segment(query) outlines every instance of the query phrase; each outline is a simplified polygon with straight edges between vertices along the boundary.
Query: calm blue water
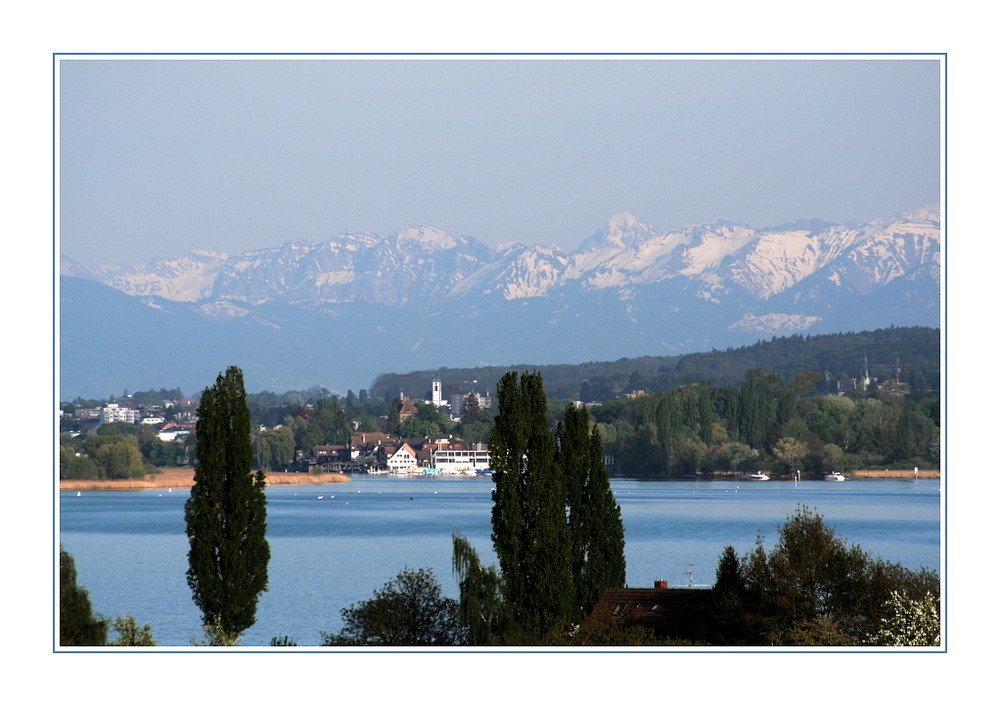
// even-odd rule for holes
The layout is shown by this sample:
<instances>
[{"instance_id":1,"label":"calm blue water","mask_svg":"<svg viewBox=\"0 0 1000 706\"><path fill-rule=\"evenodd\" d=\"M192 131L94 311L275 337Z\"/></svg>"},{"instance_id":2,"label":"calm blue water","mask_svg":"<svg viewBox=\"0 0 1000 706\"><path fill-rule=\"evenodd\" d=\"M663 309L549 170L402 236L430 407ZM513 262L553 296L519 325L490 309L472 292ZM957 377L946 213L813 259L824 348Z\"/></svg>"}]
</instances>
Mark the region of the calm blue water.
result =
<instances>
[{"instance_id":1,"label":"calm blue water","mask_svg":"<svg viewBox=\"0 0 1000 706\"><path fill-rule=\"evenodd\" d=\"M351 483L308 486L277 486L267 489L270 547L270 589L260 597L256 625L243 635L243 645L268 645L273 636L289 635L301 645L320 645L322 631L335 632L341 628L340 609L368 597L405 567L433 569L446 594L457 597L457 585L451 572L451 535L466 535L485 563L496 563L490 539L491 481L488 477L441 477L401 478L353 475ZM711 585L722 548L731 543L741 555L753 548L759 532L770 548L782 523L800 504L816 509L841 537L875 555L908 567L940 569L941 496L939 482L858 481L842 483L645 482L617 480L612 485L622 510L626 534L627 583L631 586L652 586L653 580L664 579L674 586ZM151 625L159 646L187 646L202 638L199 615L185 581L187 544L183 516L187 490L158 490L60 493L60 541L75 559L79 583L89 591L94 610L109 616L128 614Z\"/></svg>"}]
</instances>

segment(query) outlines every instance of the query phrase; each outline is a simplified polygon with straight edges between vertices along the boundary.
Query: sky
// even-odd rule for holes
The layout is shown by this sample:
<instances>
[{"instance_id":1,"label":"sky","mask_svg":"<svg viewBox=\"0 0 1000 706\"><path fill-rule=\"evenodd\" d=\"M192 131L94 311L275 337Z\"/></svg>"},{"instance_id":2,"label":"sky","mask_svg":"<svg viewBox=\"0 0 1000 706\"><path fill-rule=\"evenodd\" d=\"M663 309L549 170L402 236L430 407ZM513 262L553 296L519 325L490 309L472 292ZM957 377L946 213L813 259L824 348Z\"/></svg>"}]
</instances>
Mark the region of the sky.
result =
<instances>
[{"instance_id":1,"label":"sky","mask_svg":"<svg viewBox=\"0 0 1000 706\"><path fill-rule=\"evenodd\" d=\"M663 231L722 218L762 228L808 217L840 223L863 222L938 203L941 189L941 65L936 55L826 56L468 56L78 56L64 55L58 60L58 176L59 246L62 254L78 261L109 265L146 264L155 257L173 258L197 249L237 254L298 239L319 243L347 230L387 235L420 223L495 245L516 241L575 248L616 214L627 211Z\"/></svg>"}]
</instances>

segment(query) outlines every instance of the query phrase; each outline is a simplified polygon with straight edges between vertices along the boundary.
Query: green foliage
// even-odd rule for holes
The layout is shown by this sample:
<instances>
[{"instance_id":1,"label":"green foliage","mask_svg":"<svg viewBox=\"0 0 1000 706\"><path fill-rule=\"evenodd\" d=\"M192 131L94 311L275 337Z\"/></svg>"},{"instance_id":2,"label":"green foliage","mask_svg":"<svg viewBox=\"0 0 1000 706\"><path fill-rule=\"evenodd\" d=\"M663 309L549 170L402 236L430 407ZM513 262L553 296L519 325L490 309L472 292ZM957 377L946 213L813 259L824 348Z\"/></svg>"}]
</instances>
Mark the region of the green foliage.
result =
<instances>
[{"instance_id":1,"label":"green foliage","mask_svg":"<svg viewBox=\"0 0 1000 706\"><path fill-rule=\"evenodd\" d=\"M622 359L614 362L540 366L548 397L602 403L591 411L600 426L607 454L615 459L615 472L635 477L687 477L719 472L743 473L762 468L778 473L801 469L805 477L816 476L833 469L845 471L866 467L935 467L940 461L940 403L938 394L940 330L916 327L853 333L774 339L735 349L677 356ZM901 376L910 387L906 398L879 392L838 394L838 382L861 377L867 355L871 361L891 362L902 358ZM373 385L374 394L407 391L412 395L422 392L442 370L382 375ZM447 377L476 380L491 386L515 371L514 367L449 370ZM781 437L792 438L807 448L785 447L793 456L774 454ZM637 388L646 393L630 399L618 399ZM470 425L469 433L482 433Z\"/></svg>"},{"instance_id":2,"label":"green foliage","mask_svg":"<svg viewBox=\"0 0 1000 706\"><path fill-rule=\"evenodd\" d=\"M606 430L606 452L617 459L619 472L638 477L694 476L716 472L743 473L758 465L778 473L801 469L806 477L836 470L885 466L904 467L937 465L940 452L940 435L935 416L938 410L930 398L920 405L899 397L865 398L825 395L797 399L780 387L775 377L753 370L743 389L691 386L663 393L606 403L592 410L601 430Z\"/></svg>"},{"instance_id":3,"label":"green foliage","mask_svg":"<svg viewBox=\"0 0 1000 706\"><path fill-rule=\"evenodd\" d=\"M495 567L483 567L478 554L465 537L453 534L453 569L458 579L460 594L457 615L459 621L468 631L470 645L490 645L499 644L510 625L510 610L504 599L503 578Z\"/></svg>"},{"instance_id":4,"label":"green foliage","mask_svg":"<svg viewBox=\"0 0 1000 706\"><path fill-rule=\"evenodd\" d=\"M229 631L222 627L218 619L211 623L206 623L202 625L203 637L203 641L193 641L192 644L196 646L223 647L232 647L240 645L240 633Z\"/></svg>"},{"instance_id":5,"label":"green foliage","mask_svg":"<svg viewBox=\"0 0 1000 706\"><path fill-rule=\"evenodd\" d=\"M477 397L473 394L469 394L463 400L460 412L460 417L462 425L470 425L479 423L485 421L486 413L481 408Z\"/></svg>"},{"instance_id":6,"label":"green foliage","mask_svg":"<svg viewBox=\"0 0 1000 706\"><path fill-rule=\"evenodd\" d=\"M597 427L591 428L589 415L586 409L568 405L558 431L559 453L557 461L562 470L566 491L567 520L570 527L571 569L575 582L577 621L590 614L605 588L624 586L626 571L624 551L624 530L618 505L614 498L604 463L603 445Z\"/></svg>"},{"instance_id":7,"label":"green foliage","mask_svg":"<svg viewBox=\"0 0 1000 706\"><path fill-rule=\"evenodd\" d=\"M430 569L405 569L381 589L373 592L373 598L360 602L342 610L341 615L345 626L339 634L322 633L323 646L444 646L465 644L467 637L457 618L458 601L441 596L441 588Z\"/></svg>"},{"instance_id":8,"label":"green foliage","mask_svg":"<svg viewBox=\"0 0 1000 706\"><path fill-rule=\"evenodd\" d=\"M600 433L585 409L567 405L554 435L549 429L547 402L540 375L509 373L497 387L498 410L490 443L490 460L495 484L492 537L501 571L484 570L470 546L456 538L453 556L462 591L463 618L470 626L473 642L510 644L537 643L548 635L561 634L589 613L605 589L625 584L624 530L606 470Z\"/></svg>"},{"instance_id":9,"label":"green foliage","mask_svg":"<svg viewBox=\"0 0 1000 706\"><path fill-rule=\"evenodd\" d=\"M254 467L261 470L268 471L276 470L291 463L295 460L295 454L296 442L294 433L291 428L283 426L276 429L261 432L253 436Z\"/></svg>"},{"instance_id":10,"label":"green foliage","mask_svg":"<svg viewBox=\"0 0 1000 706\"><path fill-rule=\"evenodd\" d=\"M102 475L102 470L90 457L77 455L71 446L65 445L60 445L59 454L60 479L71 480L82 479L99 480L107 477Z\"/></svg>"},{"instance_id":11,"label":"green foliage","mask_svg":"<svg viewBox=\"0 0 1000 706\"><path fill-rule=\"evenodd\" d=\"M641 389L647 393L661 393L693 382L705 382L715 386L739 387L748 371L758 368L774 371L788 382L792 395L837 393L837 381L860 377L867 355L871 363L891 364L899 357L903 363L902 378L909 384L915 398L938 394L940 371L940 329L925 327L892 327L880 330L808 336L797 335L760 341L753 345L672 356L649 356L600 362L537 366L546 381L546 393L552 399L606 402L626 393ZM504 375L522 369L524 365L489 367L442 369L384 374L374 381L372 391L373 396L396 395L401 391L412 397L429 388L432 378L476 379L487 388L494 388Z\"/></svg>"},{"instance_id":12,"label":"green foliage","mask_svg":"<svg viewBox=\"0 0 1000 706\"><path fill-rule=\"evenodd\" d=\"M490 459L495 486L492 520L492 538L504 580L505 598L511 609L513 621L527 631L541 634L573 619L575 596L570 559L570 540L565 511L565 488L561 471L555 460L556 442L547 425L547 403L540 375L511 373L503 378L497 388L498 413L490 443Z\"/></svg>"},{"instance_id":13,"label":"green foliage","mask_svg":"<svg viewBox=\"0 0 1000 706\"><path fill-rule=\"evenodd\" d=\"M339 398L332 396L319 398L312 406L304 406L299 408L285 418L284 425L292 431L295 439L295 447L305 454L311 454L314 446L323 445L343 444L347 442L352 431L350 415L340 404Z\"/></svg>"},{"instance_id":14,"label":"green foliage","mask_svg":"<svg viewBox=\"0 0 1000 706\"><path fill-rule=\"evenodd\" d=\"M59 567L60 572L59 597L60 618L59 616L60 646L98 646L106 644L108 625L106 620L93 614L88 592L84 588L77 585L77 575L73 557L60 546Z\"/></svg>"},{"instance_id":15,"label":"green foliage","mask_svg":"<svg viewBox=\"0 0 1000 706\"><path fill-rule=\"evenodd\" d=\"M864 645L885 621L893 609L890 597L896 592L911 599L928 594L936 596L940 590L937 573L924 570L915 572L870 556L856 546L848 546L815 512L800 506L779 530L779 537L773 549L767 553L760 536L755 548L739 561L732 547L727 547L719 562L707 637L713 645Z\"/></svg>"},{"instance_id":16,"label":"green foliage","mask_svg":"<svg viewBox=\"0 0 1000 706\"><path fill-rule=\"evenodd\" d=\"M266 536L266 505L264 473L251 471L253 455L248 408L245 401L242 372L233 365L202 393L197 430L197 464L190 496L185 505L186 528L190 546L187 580L195 602L201 610L209 644L233 644L238 636L255 622L257 598L267 588L270 551Z\"/></svg>"},{"instance_id":17,"label":"green foliage","mask_svg":"<svg viewBox=\"0 0 1000 706\"><path fill-rule=\"evenodd\" d=\"M119 479L142 478L145 474L145 468L140 450L138 433L119 434L108 431L90 437L84 441L82 447L84 452L97 465L99 478L111 480ZM126 423L125 427L136 427Z\"/></svg>"},{"instance_id":18,"label":"green foliage","mask_svg":"<svg viewBox=\"0 0 1000 706\"><path fill-rule=\"evenodd\" d=\"M139 646L155 646L156 644L150 624L139 626L133 616L117 616L112 623L112 627L119 635L109 642L108 646L124 646L128 647Z\"/></svg>"}]
</instances>

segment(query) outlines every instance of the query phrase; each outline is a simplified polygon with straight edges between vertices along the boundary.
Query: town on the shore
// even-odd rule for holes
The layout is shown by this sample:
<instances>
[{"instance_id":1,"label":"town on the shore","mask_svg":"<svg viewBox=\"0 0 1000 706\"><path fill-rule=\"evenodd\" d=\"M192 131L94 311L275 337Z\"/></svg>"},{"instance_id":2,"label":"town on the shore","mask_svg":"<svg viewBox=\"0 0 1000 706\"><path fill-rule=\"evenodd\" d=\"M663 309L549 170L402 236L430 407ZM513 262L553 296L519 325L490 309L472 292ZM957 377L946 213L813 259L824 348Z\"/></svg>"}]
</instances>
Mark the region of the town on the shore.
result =
<instances>
[{"instance_id":1,"label":"town on the shore","mask_svg":"<svg viewBox=\"0 0 1000 706\"><path fill-rule=\"evenodd\" d=\"M287 472L337 473L354 472L395 475L424 474L473 475L490 473L488 444L481 442L468 442L443 433L417 437L400 437L381 432L359 432L351 435L347 443L313 445L310 454L300 455L292 462L277 470ZM126 396L99 407L79 407L72 411L74 424L84 429L112 423L127 423L152 426L160 440L166 442L181 441L196 430L198 400L187 399L152 403L132 401ZM472 392L456 393L445 399L441 380L434 379L429 399L418 401L437 407L455 422L460 421L460 411L471 395L480 410L490 410L492 403L489 393ZM418 414L417 402L401 394L398 403L400 423ZM170 421L163 415L166 408L171 408ZM281 427L259 428L261 432Z\"/></svg>"}]
</instances>

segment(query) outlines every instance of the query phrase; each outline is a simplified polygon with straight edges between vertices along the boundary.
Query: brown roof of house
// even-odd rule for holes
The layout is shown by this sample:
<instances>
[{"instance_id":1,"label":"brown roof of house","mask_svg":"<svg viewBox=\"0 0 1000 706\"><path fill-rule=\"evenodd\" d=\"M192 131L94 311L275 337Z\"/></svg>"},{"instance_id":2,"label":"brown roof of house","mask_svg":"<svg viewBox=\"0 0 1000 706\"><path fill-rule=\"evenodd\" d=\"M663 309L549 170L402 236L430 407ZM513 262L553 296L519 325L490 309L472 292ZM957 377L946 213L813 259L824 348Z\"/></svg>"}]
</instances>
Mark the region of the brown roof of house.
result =
<instances>
[{"instance_id":1,"label":"brown roof of house","mask_svg":"<svg viewBox=\"0 0 1000 706\"><path fill-rule=\"evenodd\" d=\"M650 629L659 636L688 637L692 629L700 623L704 610L709 607L713 591L700 589L646 588L641 589L606 589L588 618L610 625L616 624L623 627L640 626Z\"/></svg>"},{"instance_id":2,"label":"brown roof of house","mask_svg":"<svg viewBox=\"0 0 1000 706\"><path fill-rule=\"evenodd\" d=\"M379 432L366 432L350 436L350 446L357 447L372 445L383 443L390 438L387 434Z\"/></svg>"},{"instance_id":3,"label":"brown roof of house","mask_svg":"<svg viewBox=\"0 0 1000 706\"><path fill-rule=\"evenodd\" d=\"M399 413L400 418L405 418L416 414L418 410L412 400L405 396L402 400L402 404Z\"/></svg>"},{"instance_id":4,"label":"brown roof of house","mask_svg":"<svg viewBox=\"0 0 1000 706\"><path fill-rule=\"evenodd\" d=\"M312 453L314 457L326 456L349 457L349 448L345 445L318 445L313 447Z\"/></svg>"}]
</instances>

